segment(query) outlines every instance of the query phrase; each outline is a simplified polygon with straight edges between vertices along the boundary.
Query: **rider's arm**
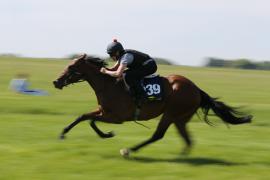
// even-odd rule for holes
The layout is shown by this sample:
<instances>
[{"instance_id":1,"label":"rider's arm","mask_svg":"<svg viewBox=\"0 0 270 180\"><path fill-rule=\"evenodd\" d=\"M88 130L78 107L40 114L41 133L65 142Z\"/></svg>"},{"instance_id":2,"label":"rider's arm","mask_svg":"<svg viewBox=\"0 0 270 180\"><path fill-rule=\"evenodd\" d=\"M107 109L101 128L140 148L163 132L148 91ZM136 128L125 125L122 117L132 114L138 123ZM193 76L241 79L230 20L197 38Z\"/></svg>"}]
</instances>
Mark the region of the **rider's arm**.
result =
<instances>
[{"instance_id":1,"label":"rider's arm","mask_svg":"<svg viewBox=\"0 0 270 180\"><path fill-rule=\"evenodd\" d=\"M117 63L115 63L113 67L109 68L106 68L107 70L112 71L116 71L118 68L120 64L120 62L118 60Z\"/></svg>"},{"instance_id":2,"label":"rider's arm","mask_svg":"<svg viewBox=\"0 0 270 180\"><path fill-rule=\"evenodd\" d=\"M115 69L117 70L113 71L108 69L102 68L101 67L101 72L105 74L107 74L113 77L118 77L116 78L122 77L124 71L127 67L129 65L133 62L134 58L135 57L131 54L129 53L125 53L127 54L124 54L118 62L119 66L117 68L117 64L115 67L116 67Z\"/></svg>"},{"instance_id":3,"label":"rider's arm","mask_svg":"<svg viewBox=\"0 0 270 180\"><path fill-rule=\"evenodd\" d=\"M113 71L105 69L103 71L104 74L107 74L113 77L120 77L124 74L123 73L127 66L126 64L119 63L119 66L116 71Z\"/></svg>"}]
</instances>

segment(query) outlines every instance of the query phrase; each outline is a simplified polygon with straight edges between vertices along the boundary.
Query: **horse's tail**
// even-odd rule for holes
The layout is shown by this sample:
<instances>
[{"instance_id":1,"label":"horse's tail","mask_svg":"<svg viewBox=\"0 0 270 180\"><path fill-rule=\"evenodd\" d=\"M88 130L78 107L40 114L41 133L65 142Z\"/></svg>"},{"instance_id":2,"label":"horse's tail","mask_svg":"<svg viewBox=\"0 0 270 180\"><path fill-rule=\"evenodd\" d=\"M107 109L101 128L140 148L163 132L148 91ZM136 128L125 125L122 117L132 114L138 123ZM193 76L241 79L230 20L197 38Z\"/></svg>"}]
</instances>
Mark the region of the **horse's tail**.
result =
<instances>
[{"instance_id":1,"label":"horse's tail","mask_svg":"<svg viewBox=\"0 0 270 180\"><path fill-rule=\"evenodd\" d=\"M207 117L209 114L209 110L212 109L216 116L217 116L223 120L225 122L231 124L237 124L250 123L252 118L252 115L247 115L244 113L236 110L240 108L231 107L220 101L219 102L217 98L213 98L208 95L208 94L201 90L200 91L201 97L201 101L200 106L203 112L204 116L204 121L209 124L211 125L211 124Z\"/></svg>"}]
</instances>

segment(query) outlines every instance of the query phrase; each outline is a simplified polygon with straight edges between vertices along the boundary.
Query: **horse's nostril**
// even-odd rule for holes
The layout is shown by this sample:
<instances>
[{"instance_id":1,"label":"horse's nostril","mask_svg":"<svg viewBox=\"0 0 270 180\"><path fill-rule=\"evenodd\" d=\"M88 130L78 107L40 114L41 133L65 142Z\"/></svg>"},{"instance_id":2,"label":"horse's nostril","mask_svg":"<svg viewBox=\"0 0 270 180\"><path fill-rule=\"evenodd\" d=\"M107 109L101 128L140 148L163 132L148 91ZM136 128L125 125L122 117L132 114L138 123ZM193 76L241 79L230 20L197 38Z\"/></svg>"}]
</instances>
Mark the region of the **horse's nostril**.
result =
<instances>
[{"instance_id":1,"label":"horse's nostril","mask_svg":"<svg viewBox=\"0 0 270 180\"><path fill-rule=\"evenodd\" d=\"M62 89L62 88L57 80L55 80L54 82L53 80L54 87L58 89Z\"/></svg>"},{"instance_id":2,"label":"horse's nostril","mask_svg":"<svg viewBox=\"0 0 270 180\"><path fill-rule=\"evenodd\" d=\"M57 85L57 81L53 81L54 86L56 87Z\"/></svg>"}]
</instances>

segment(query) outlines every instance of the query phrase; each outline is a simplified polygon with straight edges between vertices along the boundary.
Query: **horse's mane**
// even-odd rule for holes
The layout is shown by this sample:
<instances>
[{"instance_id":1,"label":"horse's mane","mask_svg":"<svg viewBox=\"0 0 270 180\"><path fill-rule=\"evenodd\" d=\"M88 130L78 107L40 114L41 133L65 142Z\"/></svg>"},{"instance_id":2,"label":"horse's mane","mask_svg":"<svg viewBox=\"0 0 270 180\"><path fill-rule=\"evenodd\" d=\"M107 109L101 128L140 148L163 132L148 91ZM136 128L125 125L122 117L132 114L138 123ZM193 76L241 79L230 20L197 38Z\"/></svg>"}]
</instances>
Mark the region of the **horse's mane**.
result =
<instances>
[{"instance_id":1,"label":"horse's mane","mask_svg":"<svg viewBox=\"0 0 270 180\"><path fill-rule=\"evenodd\" d=\"M90 64L95 66L99 68L105 67L106 68L108 64L105 60L98 57L92 56L87 56L82 60L86 61L87 64ZM107 74L103 74L106 78L105 79L109 80L111 82L116 82L116 78L111 76ZM117 83L115 84L118 84L118 80ZM123 85L124 87L124 82ZM99 73L101 74L103 73Z\"/></svg>"},{"instance_id":2,"label":"horse's mane","mask_svg":"<svg viewBox=\"0 0 270 180\"><path fill-rule=\"evenodd\" d=\"M86 61L95 65L99 67L105 67L109 64L106 62L105 61L105 60L94 56L87 56L83 59Z\"/></svg>"}]
</instances>

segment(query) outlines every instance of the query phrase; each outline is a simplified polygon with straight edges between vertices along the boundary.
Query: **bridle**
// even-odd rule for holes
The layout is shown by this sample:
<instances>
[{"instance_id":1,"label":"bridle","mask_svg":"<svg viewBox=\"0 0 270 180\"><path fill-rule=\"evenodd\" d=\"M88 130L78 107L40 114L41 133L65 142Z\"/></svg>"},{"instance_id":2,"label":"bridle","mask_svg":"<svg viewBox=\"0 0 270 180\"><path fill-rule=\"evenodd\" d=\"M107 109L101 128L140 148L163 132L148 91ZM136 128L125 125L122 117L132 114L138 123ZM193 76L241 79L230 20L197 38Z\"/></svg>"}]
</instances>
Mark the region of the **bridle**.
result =
<instances>
[{"instance_id":1,"label":"bridle","mask_svg":"<svg viewBox=\"0 0 270 180\"><path fill-rule=\"evenodd\" d=\"M64 81L64 85L67 85L69 80L71 80L75 74L76 75L83 77L81 78L83 79L79 79L78 81L70 83L71 84L73 84L85 81L85 78L83 78L84 75L81 73L76 71L72 71L68 73L66 79Z\"/></svg>"}]
</instances>

